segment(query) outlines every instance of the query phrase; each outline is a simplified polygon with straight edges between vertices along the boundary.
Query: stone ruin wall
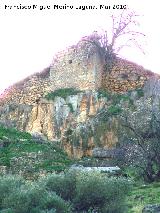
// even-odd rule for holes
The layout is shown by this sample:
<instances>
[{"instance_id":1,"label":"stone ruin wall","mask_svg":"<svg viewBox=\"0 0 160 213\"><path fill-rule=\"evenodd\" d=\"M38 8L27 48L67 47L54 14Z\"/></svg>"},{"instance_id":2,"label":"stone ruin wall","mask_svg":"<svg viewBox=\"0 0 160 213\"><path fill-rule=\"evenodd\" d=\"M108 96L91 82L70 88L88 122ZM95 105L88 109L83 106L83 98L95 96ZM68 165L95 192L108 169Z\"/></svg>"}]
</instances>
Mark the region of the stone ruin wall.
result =
<instances>
[{"instance_id":1,"label":"stone ruin wall","mask_svg":"<svg viewBox=\"0 0 160 213\"><path fill-rule=\"evenodd\" d=\"M103 71L104 63L104 59L96 46L89 42L84 41L80 41L76 46L73 46L67 49L67 51L62 52L57 55L54 59L53 64L51 67L51 71L50 71L52 90L63 88L70 88L72 87L81 90L95 90L101 87L101 76Z\"/></svg>"},{"instance_id":2,"label":"stone ruin wall","mask_svg":"<svg viewBox=\"0 0 160 213\"><path fill-rule=\"evenodd\" d=\"M150 71L135 63L129 61L121 58L117 58L110 73L110 74L103 76L102 84L102 88L113 92L117 92L120 93L125 92L129 90L134 90L134 89L143 87L146 81L153 76L159 77L158 76L158 75L153 73Z\"/></svg>"},{"instance_id":3,"label":"stone ruin wall","mask_svg":"<svg viewBox=\"0 0 160 213\"><path fill-rule=\"evenodd\" d=\"M54 89L67 88L74 88L82 90L94 90L100 87L101 83L101 74L103 67L104 63L97 49L97 47L88 42L81 42L76 45L68 48L68 49L57 54L53 61L52 66L39 73L36 73L6 89L4 93L0 97L0 106L4 106L2 105L6 104L14 103L19 104L28 104L33 105L37 103L39 99L49 92L56 90Z\"/></svg>"},{"instance_id":4,"label":"stone ruin wall","mask_svg":"<svg viewBox=\"0 0 160 213\"><path fill-rule=\"evenodd\" d=\"M49 75L50 71L50 67L49 67L38 73L36 73L15 84L4 91L4 92L0 97L0 106L2 106L5 104L9 104L13 103L20 104L32 104L30 105L37 103L40 98L44 96L45 92L47 94L50 90L50 79Z\"/></svg>"},{"instance_id":5,"label":"stone ruin wall","mask_svg":"<svg viewBox=\"0 0 160 213\"><path fill-rule=\"evenodd\" d=\"M82 90L91 90L93 91L99 88L106 89L113 92L124 92L128 90L132 90L143 86L146 80L153 76L155 76L159 78L158 75L153 73L134 63L121 58L117 58L115 63L110 74L104 75L104 59L99 52L97 47L89 42L81 41L76 45L69 48L68 49L57 54L53 61L52 65L41 72L40 73L36 73L21 81L15 84L6 90L0 97L0 106L7 104L13 103L20 104L28 104L33 105L37 103L39 99L49 92L62 88L71 88L71 87Z\"/></svg>"}]
</instances>

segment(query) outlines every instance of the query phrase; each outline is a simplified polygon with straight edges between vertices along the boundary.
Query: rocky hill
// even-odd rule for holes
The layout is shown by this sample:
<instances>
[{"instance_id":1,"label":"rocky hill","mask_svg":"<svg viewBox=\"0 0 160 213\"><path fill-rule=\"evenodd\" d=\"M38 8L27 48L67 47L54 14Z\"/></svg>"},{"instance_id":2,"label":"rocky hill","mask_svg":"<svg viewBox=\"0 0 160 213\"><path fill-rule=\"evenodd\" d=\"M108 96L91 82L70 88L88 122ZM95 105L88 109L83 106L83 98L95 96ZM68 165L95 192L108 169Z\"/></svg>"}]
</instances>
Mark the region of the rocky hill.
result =
<instances>
[{"instance_id":1,"label":"rocky hill","mask_svg":"<svg viewBox=\"0 0 160 213\"><path fill-rule=\"evenodd\" d=\"M85 156L91 156L94 148L101 147L109 149L117 146L122 142L127 140L126 133L122 127L123 118L126 116L131 125L139 123L144 131L148 131L149 126L148 121L153 113L159 116L160 102L160 91L159 75L153 73L136 64L120 58L116 58L115 62L109 73L105 71L106 64L104 58L95 45L85 41L81 41L76 45L71 47L64 51L57 54L54 58L51 66L39 73L34 74L7 89L0 97L0 122L6 126L10 127L14 127L22 131L26 131L30 133L40 135L48 139L53 143L58 142L67 151L68 155L78 158Z\"/></svg>"}]
</instances>

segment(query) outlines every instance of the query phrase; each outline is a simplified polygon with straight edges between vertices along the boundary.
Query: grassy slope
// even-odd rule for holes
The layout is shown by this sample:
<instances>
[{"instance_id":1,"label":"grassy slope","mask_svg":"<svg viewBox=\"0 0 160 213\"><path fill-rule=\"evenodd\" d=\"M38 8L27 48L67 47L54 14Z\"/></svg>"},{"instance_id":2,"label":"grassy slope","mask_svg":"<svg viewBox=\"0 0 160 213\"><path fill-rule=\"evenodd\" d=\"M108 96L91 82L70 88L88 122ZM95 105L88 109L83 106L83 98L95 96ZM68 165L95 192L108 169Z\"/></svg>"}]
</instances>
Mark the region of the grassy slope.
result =
<instances>
[{"instance_id":1,"label":"grassy slope","mask_svg":"<svg viewBox=\"0 0 160 213\"><path fill-rule=\"evenodd\" d=\"M2 126L0 126L0 143L2 143L4 148L0 148L0 166L6 166L10 169L12 159L19 158L25 159L26 157L31 155L34 156L38 155L39 157L35 158L32 162L32 166L33 170L37 171L41 169L43 169L47 171L61 171L68 167L72 162L67 156L65 152L58 147L57 145L49 143L50 142L42 143L38 143L32 139L31 135L29 133L17 131L18 130L6 128Z\"/></svg>"},{"instance_id":2,"label":"grassy slope","mask_svg":"<svg viewBox=\"0 0 160 213\"><path fill-rule=\"evenodd\" d=\"M160 182L156 182L158 183L155 183L147 185L143 185L135 186L132 191L128 197L127 201L129 209L128 213L141 213L145 205L152 204L159 204L160 202Z\"/></svg>"}]
</instances>

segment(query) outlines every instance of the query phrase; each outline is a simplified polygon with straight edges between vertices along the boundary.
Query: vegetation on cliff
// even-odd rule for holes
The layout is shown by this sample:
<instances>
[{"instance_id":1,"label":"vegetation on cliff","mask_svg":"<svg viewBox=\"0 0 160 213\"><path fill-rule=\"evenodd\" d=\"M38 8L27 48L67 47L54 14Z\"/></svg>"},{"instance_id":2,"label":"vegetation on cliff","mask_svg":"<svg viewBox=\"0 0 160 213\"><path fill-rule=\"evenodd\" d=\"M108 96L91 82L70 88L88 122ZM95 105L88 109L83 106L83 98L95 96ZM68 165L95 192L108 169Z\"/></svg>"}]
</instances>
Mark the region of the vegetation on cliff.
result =
<instances>
[{"instance_id":1,"label":"vegetation on cliff","mask_svg":"<svg viewBox=\"0 0 160 213\"><path fill-rule=\"evenodd\" d=\"M83 92L74 88L65 88L63 89L59 89L55 90L52 92L49 93L44 97L49 100L53 100L53 102L56 97L61 97L65 99L69 96L73 95L77 95L78 93Z\"/></svg>"}]
</instances>

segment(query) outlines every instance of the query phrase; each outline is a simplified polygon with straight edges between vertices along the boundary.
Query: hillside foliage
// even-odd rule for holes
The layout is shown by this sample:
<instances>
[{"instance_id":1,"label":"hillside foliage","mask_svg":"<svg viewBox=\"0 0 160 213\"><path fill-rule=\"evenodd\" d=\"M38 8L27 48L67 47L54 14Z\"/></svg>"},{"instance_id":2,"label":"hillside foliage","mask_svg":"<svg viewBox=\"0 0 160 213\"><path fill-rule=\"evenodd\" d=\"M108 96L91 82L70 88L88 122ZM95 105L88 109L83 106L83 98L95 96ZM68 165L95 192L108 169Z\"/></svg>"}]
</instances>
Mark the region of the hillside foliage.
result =
<instances>
[{"instance_id":1,"label":"hillside foliage","mask_svg":"<svg viewBox=\"0 0 160 213\"><path fill-rule=\"evenodd\" d=\"M60 213L69 213L73 212L78 213L96 212L100 213L123 212L125 211L125 201L126 196L130 190L130 184L127 180L120 178L119 179L111 178L106 177L104 174L96 173L76 173L75 171L71 171L64 174L54 174L44 177L40 179L35 182L26 181L22 178L17 176L6 176L0 177L0 212L25 213L45 213L43 212L51 213L55 212Z\"/></svg>"},{"instance_id":2,"label":"hillside foliage","mask_svg":"<svg viewBox=\"0 0 160 213\"><path fill-rule=\"evenodd\" d=\"M10 128L5 128L4 126L0 126L0 141L1 145L0 152L0 166L6 166L7 170L14 174L22 173L27 176L31 176L42 171L48 172L55 171L59 172L62 171L70 165L72 161L62 149L55 143L45 141L40 138L33 138L29 133L17 131L16 129Z\"/></svg>"}]
</instances>

